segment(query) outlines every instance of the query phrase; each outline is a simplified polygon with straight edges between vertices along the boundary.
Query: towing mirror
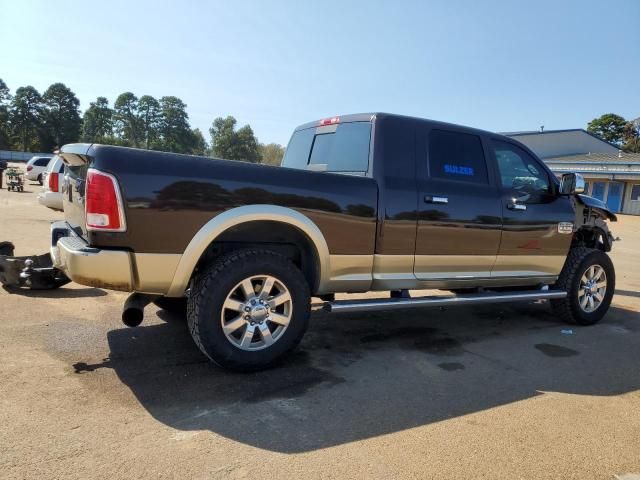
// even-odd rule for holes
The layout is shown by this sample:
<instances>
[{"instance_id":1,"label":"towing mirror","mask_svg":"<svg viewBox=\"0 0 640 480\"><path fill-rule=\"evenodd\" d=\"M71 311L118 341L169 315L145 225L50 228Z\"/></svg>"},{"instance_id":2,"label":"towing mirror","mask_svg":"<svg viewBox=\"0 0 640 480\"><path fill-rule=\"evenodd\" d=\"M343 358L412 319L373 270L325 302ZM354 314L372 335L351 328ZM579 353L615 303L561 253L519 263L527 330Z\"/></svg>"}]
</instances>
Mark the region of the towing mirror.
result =
<instances>
[{"instance_id":1,"label":"towing mirror","mask_svg":"<svg viewBox=\"0 0 640 480\"><path fill-rule=\"evenodd\" d=\"M560 183L559 193L562 195L566 195L579 194L584 193L585 189L585 183L584 178L581 174L575 173L568 173L562 175Z\"/></svg>"}]
</instances>

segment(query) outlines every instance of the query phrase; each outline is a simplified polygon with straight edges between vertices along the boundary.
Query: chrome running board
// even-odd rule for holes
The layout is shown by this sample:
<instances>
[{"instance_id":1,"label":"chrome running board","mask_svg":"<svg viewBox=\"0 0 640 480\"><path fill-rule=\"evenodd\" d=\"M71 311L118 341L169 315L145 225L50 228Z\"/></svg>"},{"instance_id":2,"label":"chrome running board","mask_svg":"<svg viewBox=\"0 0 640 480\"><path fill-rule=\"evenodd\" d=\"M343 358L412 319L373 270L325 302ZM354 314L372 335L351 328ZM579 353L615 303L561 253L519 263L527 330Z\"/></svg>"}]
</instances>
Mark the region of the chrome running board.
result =
<instances>
[{"instance_id":1,"label":"chrome running board","mask_svg":"<svg viewBox=\"0 0 640 480\"><path fill-rule=\"evenodd\" d=\"M361 300L347 300L328 302L324 304L323 309L328 312L334 313L351 312L360 312L384 310L393 310L428 307L440 307L460 305L471 305L489 303L498 303L528 301L546 299L559 299L567 297L567 292L545 289L537 290L510 292L499 292L457 295L453 296L429 296L413 298L396 298Z\"/></svg>"}]
</instances>

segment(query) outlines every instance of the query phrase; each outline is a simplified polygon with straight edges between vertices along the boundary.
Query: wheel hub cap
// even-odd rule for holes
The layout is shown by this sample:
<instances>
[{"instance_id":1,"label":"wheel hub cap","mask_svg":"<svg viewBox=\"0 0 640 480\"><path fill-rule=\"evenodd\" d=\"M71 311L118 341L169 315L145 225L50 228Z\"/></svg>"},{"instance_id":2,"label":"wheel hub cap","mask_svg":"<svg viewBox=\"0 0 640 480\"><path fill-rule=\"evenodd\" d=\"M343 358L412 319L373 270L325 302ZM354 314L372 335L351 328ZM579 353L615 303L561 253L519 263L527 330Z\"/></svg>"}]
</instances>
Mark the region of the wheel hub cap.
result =
<instances>
[{"instance_id":1,"label":"wheel hub cap","mask_svg":"<svg viewBox=\"0 0 640 480\"><path fill-rule=\"evenodd\" d=\"M599 265L592 265L586 270L581 278L578 293L578 297L580 308L587 313L591 313L601 306L605 296L607 287L607 280L606 273L603 267Z\"/></svg>"},{"instance_id":2,"label":"wheel hub cap","mask_svg":"<svg viewBox=\"0 0 640 480\"><path fill-rule=\"evenodd\" d=\"M245 350L259 350L270 346L281 338L288 326L292 316L293 309L291 295L285 285L275 277L267 275L258 275L247 278L235 286L226 297L221 314L221 324L227 340L236 347Z\"/></svg>"}]
</instances>

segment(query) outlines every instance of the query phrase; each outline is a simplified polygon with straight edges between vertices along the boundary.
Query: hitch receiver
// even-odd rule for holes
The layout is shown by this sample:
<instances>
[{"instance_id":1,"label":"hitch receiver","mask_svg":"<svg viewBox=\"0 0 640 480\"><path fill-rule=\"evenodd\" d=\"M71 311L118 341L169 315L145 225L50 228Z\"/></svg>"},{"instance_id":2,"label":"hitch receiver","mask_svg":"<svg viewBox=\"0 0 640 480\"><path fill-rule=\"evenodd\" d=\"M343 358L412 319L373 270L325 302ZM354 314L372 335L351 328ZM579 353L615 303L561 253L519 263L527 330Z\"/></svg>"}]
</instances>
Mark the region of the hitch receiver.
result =
<instances>
[{"instance_id":1,"label":"hitch receiver","mask_svg":"<svg viewBox=\"0 0 640 480\"><path fill-rule=\"evenodd\" d=\"M61 271L53 267L52 259L49 253L40 255L24 256L13 256L14 250L14 245L9 242L0 242L0 283L9 288L28 288L34 290L39 290L54 289L62 286L70 282L70 279Z\"/></svg>"}]
</instances>

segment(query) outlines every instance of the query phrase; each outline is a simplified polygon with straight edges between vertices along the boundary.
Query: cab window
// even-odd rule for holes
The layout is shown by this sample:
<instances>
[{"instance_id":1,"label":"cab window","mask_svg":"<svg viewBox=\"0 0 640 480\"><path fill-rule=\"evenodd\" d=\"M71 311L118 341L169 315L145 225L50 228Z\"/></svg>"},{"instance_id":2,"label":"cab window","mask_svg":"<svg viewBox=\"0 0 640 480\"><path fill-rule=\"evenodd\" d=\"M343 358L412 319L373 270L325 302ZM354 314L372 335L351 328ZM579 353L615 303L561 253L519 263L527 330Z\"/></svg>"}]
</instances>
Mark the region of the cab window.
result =
<instances>
[{"instance_id":1,"label":"cab window","mask_svg":"<svg viewBox=\"0 0 640 480\"><path fill-rule=\"evenodd\" d=\"M550 198L552 191L550 178L545 169L533 157L520 147L503 141L492 140L492 144L502 185L505 190L512 192L515 198L522 203L541 203Z\"/></svg>"},{"instance_id":2,"label":"cab window","mask_svg":"<svg viewBox=\"0 0 640 480\"><path fill-rule=\"evenodd\" d=\"M290 141L282 162L282 166L292 168L307 169L309 165L326 165L326 171L333 172L356 172L363 173L368 171L371 129L371 122L352 122L337 125L330 131L320 128L312 128L296 131Z\"/></svg>"},{"instance_id":3,"label":"cab window","mask_svg":"<svg viewBox=\"0 0 640 480\"><path fill-rule=\"evenodd\" d=\"M478 136L459 132L440 130L432 130L429 136L429 170L431 178L436 178L480 184L488 184L488 178L487 167L481 140Z\"/></svg>"}]
</instances>

